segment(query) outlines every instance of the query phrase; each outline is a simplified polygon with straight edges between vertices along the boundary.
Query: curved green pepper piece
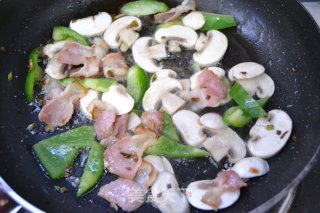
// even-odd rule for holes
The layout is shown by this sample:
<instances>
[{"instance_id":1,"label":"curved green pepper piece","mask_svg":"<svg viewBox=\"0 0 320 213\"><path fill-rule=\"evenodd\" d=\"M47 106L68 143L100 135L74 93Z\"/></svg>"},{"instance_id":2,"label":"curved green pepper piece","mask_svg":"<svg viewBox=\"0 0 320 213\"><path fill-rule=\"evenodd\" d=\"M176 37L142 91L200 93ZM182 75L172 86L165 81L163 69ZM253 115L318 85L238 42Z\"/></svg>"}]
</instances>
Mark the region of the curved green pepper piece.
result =
<instances>
[{"instance_id":1,"label":"curved green pepper piece","mask_svg":"<svg viewBox=\"0 0 320 213\"><path fill-rule=\"evenodd\" d=\"M165 3L154 0L137 0L139 1L135 1L127 3L121 8L121 13L132 16L145 16L154 14L159 13L165 12L169 10L169 8Z\"/></svg>"},{"instance_id":2,"label":"curved green pepper piece","mask_svg":"<svg viewBox=\"0 0 320 213\"><path fill-rule=\"evenodd\" d=\"M52 36L54 41L61 41L65 40L78 42L79 43L85 46L89 46L90 44L86 38L75 31L67 27L61 26L55 26L53 30L53 34Z\"/></svg>"},{"instance_id":3,"label":"curved green pepper piece","mask_svg":"<svg viewBox=\"0 0 320 213\"><path fill-rule=\"evenodd\" d=\"M26 80L25 85L25 95L28 102L31 102L34 98L34 86L36 82L42 79L43 75L43 71L41 67L39 66L38 61L38 60L42 53L42 49L40 48L35 48L29 55L29 69Z\"/></svg>"},{"instance_id":4,"label":"curved green pepper piece","mask_svg":"<svg viewBox=\"0 0 320 213\"><path fill-rule=\"evenodd\" d=\"M157 25L157 29L166 28L168 28L175 25L183 25L182 19L181 18L177 18L177 19L164 23Z\"/></svg>"},{"instance_id":5,"label":"curved green pepper piece","mask_svg":"<svg viewBox=\"0 0 320 213\"><path fill-rule=\"evenodd\" d=\"M237 23L234 17L235 16L229 15L216 14L214 13L202 12L203 15L205 19L205 23L203 27L200 29L203 31L215 30L219 30L232 27L237 26Z\"/></svg>"},{"instance_id":6,"label":"curved green pepper piece","mask_svg":"<svg viewBox=\"0 0 320 213\"><path fill-rule=\"evenodd\" d=\"M149 80L148 76L144 70L137 65L133 65L129 70L127 76L127 89L128 93L132 96L135 101L136 106L141 106L141 103L144 95L149 86Z\"/></svg>"},{"instance_id":7,"label":"curved green pepper piece","mask_svg":"<svg viewBox=\"0 0 320 213\"><path fill-rule=\"evenodd\" d=\"M169 114L165 113L164 112L163 126L162 135L174 141L179 142L179 136L178 136L176 128Z\"/></svg>"},{"instance_id":8,"label":"curved green pepper piece","mask_svg":"<svg viewBox=\"0 0 320 213\"><path fill-rule=\"evenodd\" d=\"M106 78L87 78L83 79L77 78L67 78L60 80L60 82L65 87L75 81L79 82L80 84L86 88L91 89L93 89L102 92L106 92L108 91L110 86L117 83L118 82L114 79Z\"/></svg>"},{"instance_id":9,"label":"curved green pepper piece","mask_svg":"<svg viewBox=\"0 0 320 213\"><path fill-rule=\"evenodd\" d=\"M78 197L82 196L95 186L102 176L104 172L104 167L103 156L104 150L101 145L95 142L91 144L91 148L89 154L83 174L81 178L80 184L78 189L77 194Z\"/></svg>"},{"instance_id":10,"label":"curved green pepper piece","mask_svg":"<svg viewBox=\"0 0 320 213\"><path fill-rule=\"evenodd\" d=\"M151 154L156 155L163 155L170 158L195 158L206 157L211 156L209 155L211 154L204 150L200 149L196 147L188 146L172 140L167 138L163 136L162 135L159 139L150 146L148 148L145 152L146 154L151 155Z\"/></svg>"}]
</instances>

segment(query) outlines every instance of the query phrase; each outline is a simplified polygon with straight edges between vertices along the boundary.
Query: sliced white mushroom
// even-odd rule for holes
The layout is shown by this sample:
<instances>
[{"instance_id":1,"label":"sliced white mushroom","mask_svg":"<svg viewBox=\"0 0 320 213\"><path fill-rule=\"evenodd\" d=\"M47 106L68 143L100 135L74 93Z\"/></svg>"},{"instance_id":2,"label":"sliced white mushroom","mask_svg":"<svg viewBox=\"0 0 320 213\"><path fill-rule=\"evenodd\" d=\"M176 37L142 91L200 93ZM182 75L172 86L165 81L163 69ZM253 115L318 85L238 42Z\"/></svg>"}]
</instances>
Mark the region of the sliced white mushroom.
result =
<instances>
[{"instance_id":1,"label":"sliced white mushroom","mask_svg":"<svg viewBox=\"0 0 320 213\"><path fill-rule=\"evenodd\" d=\"M163 78L159 80L158 80L151 84L147 91L145 93L142 101L143 109L146 111L154 110L158 110L161 108L162 104L162 98L165 94L173 92L182 89L181 83L177 80L172 78Z\"/></svg>"},{"instance_id":2,"label":"sliced white mushroom","mask_svg":"<svg viewBox=\"0 0 320 213\"><path fill-rule=\"evenodd\" d=\"M93 40L93 44L92 48L94 52L94 56L95 56L100 59L102 59L106 54L107 56L107 54L109 50L109 48L107 44L104 40L99 37L95 37Z\"/></svg>"},{"instance_id":3,"label":"sliced white mushroom","mask_svg":"<svg viewBox=\"0 0 320 213\"><path fill-rule=\"evenodd\" d=\"M59 80L62 79L66 78L68 76L68 72L65 71L65 66L67 65L62 64L57 61L57 55L54 55L49 61L46 68L45 67L45 71L51 78Z\"/></svg>"},{"instance_id":4,"label":"sliced white mushroom","mask_svg":"<svg viewBox=\"0 0 320 213\"><path fill-rule=\"evenodd\" d=\"M101 12L96 15L80 19L75 20L71 20L69 27L73 30L84 36L89 37L100 35L108 28L112 21L112 20L111 16L107 13L105 12Z\"/></svg>"},{"instance_id":5,"label":"sliced white mushroom","mask_svg":"<svg viewBox=\"0 0 320 213\"><path fill-rule=\"evenodd\" d=\"M200 116L195 113L191 111L187 110L181 110L177 112L172 116L172 119L177 129L180 133L184 139L184 142L189 145L194 146L199 146L206 138L206 137L202 130L202 126L200 123Z\"/></svg>"},{"instance_id":6,"label":"sliced white mushroom","mask_svg":"<svg viewBox=\"0 0 320 213\"><path fill-rule=\"evenodd\" d=\"M271 77L268 75L264 73L257 77L245 80L237 80L238 83L242 85L247 92L252 96L257 95L257 97L261 98L270 97L272 96L275 90L275 85Z\"/></svg>"},{"instance_id":7,"label":"sliced white mushroom","mask_svg":"<svg viewBox=\"0 0 320 213\"><path fill-rule=\"evenodd\" d=\"M212 72L217 76L222 79L225 79L225 72L222 68L218 67L209 67L208 69ZM190 88L193 89L197 87L197 79L199 75L203 72L203 70L201 71L195 72L190 78Z\"/></svg>"},{"instance_id":8,"label":"sliced white mushroom","mask_svg":"<svg viewBox=\"0 0 320 213\"><path fill-rule=\"evenodd\" d=\"M174 174L174 171L171 164L168 160L168 159L162 156L150 155L148 155L144 157L144 160L152 164L157 172L159 173L168 172Z\"/></svg>"},{"instance_id":9,"label":"sliced white mushroom","mask_svg":"<svg viewBox=\"0 0 320 213\"><path fill-rule=\"evenodd\" d=\"M224 128L218 129L209 129L209 130L213 135L212 137L208 137L204 142L203 144L204 148L208 150L211 154L215 161L219 162L220 161L225 157L227 156L230 163L235 163L238 161L242 159L246 156L246 146L244 142L235 131L234 131L228 127Z\"/></svg>"},{"instance_id":10,"label":"sliced white mushroom","mask_svg":"<svg viewBox=\"0 0 320 213\"><path fill-rule=\"evenodd\" d=\"M187 27L178 25L176 25L166 28L162 28L157 30L154 37L160 43L164 43L168 41L173 40L177 41L178 43L186 48L191 49L193 49L195 45L198 38L198 37L197 33L193 30Z\"/></svg>"},{"instance_id":11,"label":"sliced white mushroom","mask_svg":"<svg viewBox=\"0 0 320 213\"><path fill-rule=\"evenodd\" d=\"M166 49L164 44L159 44L153 45L153 44L155 40L151 37L141 37L133 44L132 48L132 52L135 63L136 63L142 68L148 72L152 73L158 71L162 69L162 66L158 65L155 61L156 60L160 60L167 57Z\"/></svg>"},{"instance_id":12,"label":"sliced white mushroom","mask_svg":"<svg viewBox=\"0 0 320 213\"><path fill-rule=\"evenodd\" d=\"M222 116L220 114L216 113L206 113L200 117L200 123L206 128L215 129L219 129L227 127L223 120Z\"/></svg>"},{"instance_id":13,"label":"sliced white mushroom","mask_svg":"<svg viewBox=\"0 0 320 213\"><path fill-rule=\"evenodd\" d=\"M205 23L205 19L202 13L197 11L192 11L194 12L191 12L184 17L183 20L182 19L184 25L194 30L198 30L198 29L202 28Z\"/></svg>"},{"instance_id":14,"label":"sliced white mushroom","mask_svg":"<svg viewBox=\"0 0 320 213\"><path fill-rule=\"evenodd\" d=\"M142 123L140 118L136 113L132 112L130 112L128 122L127 128L128 130L132 130L132 131Z\"/></svg>"},{"instance_id":15,"label":"sliced white mushroom","mask_svg":"<svg viewBox=\"0 0 320 213\"><path fill-rule=\"evenodd\" d=\"M166 213L173 213L171 212L180 213L188 213L190 210L188 201L185 195L180 191L178 183L175 177L172 173L167 172L163 172L158 175L158 176L152 187L151 186L152 199L154 203L159 209L161 212Z\"/></svg>"},{"instance_id":16,"label":"sliced white mushroom","mask_svg":"<svg viewBox=\"0 0 320 213\"><path fill-rule=\"evenodd\" d=\"M174 70L170 69L163 69L158 71L154 73L153 73L150 79L150 83L152 83L160 79L168 77L171 78L175 78L177 77L177 73Z\"/></svg>"},{"instance_id":17,"label":"sliced white mushroom","mask_svg":"<svg viewBox=\"0 0 320 213\"><path fill-rule=\"evenodd\" d=\"M134 99L130 96L126 90L126 88L121 85L116 84L111 86L110 87L108 91L103 93L101 99L103 101L110 104L116 109L117 113L117 115L121 115L125 114L129 112L133 109L134 103Z\"/></svg>"},{"instance_id":18,"label":"sliced white mushroom","mask_svg":"<svg viewBox=\"0 0 320 213\"><path fill-rule=\"evenodd\" d=\"M181 79L179 80L182 86L182 89L185 90L189 91L191 86L190 87L191 82L190 84L190 79Z\"/></svg>"},{"instance_id":19,"label":"sliced white mushroom","mask_svg":"<svg viewBox=\"0 0 320 213\"><path fill-rule=\"evenodd\" d=\"M204 210L214 210L214 208L202 202L202 199L205 194L208 190L213 184L213 180L199 180L201 181L196 181L189 184L186 189L186 195L188 200L191 205L199 209ZM221 195L221 203L218 208L219 209L223 209L228 207L232 205L239 199L240 195L240 190L235 190L237 191L223 191Z\"/></svg>"},{"instance_id":20,"label":"sliced white mushroom","mask_svg":"<svg viewBox=\"0 0 320 213\"><path fill-rule=\"evenodd\" d=\"M124 16L114 21L107 29L104 34L104 39L108 45L112 48L116 48L120 47L120 46L123 41L119 37L119 33L122 29L126 28L130 28L135 31L139 31L141 29L142 23L141 25L141 21L139 18L132 16Z\"/></svg>"},{"instance_id":21,"label":"sliced white mushroom","mask_svg":"<svg viewBox=\"0 0 320 213\"><path fill-rule=\"evenodd\" d=\"M162 103L162 108L163 106L164 111L171 115L181 108L185 105L186 101L179 97L178 95L170 93L167 93L166 95L165 93L161 99Z\"/></svg>"},{"instance_id":22,"label":"sliced white mushroom","mask_svg":"<svg viewBox=\"0 0 320 213\"><path fill-rule=\"evenodd\" d=\"M269 172L270 169L269 168L268 162L258 157L248 157L238 161L232 168L239 176L241 178L251 178L260 176L264 175Z\"/></svg>"},{"instance_id":23,"label":"sliced white mushroom","mask_svg":"<svg viewBox=\"0 0 320 213\"><path fill-rule=\"evenodd\" d=\"M229 80L232 81L242 80L251 79L259 76L265 72L265 68L261 65L257 63L253 62L245 62L236 65L229 70L228 75Z\"/></svg>"},{"instance_id":24,"label":"sliced white mushroom","mask_svg":"<svg viewBox=\"0 0 320 213\"><path fill-rule=\"evenodd\" d=\"M82 112L88 119L92 120L92 113L89 112L88 109L89 106L92 101L96 99L99 99L99 95L100 95L98 91L92 89L88 89L86 95L80 99L80 108Z\"/></svg>"},{"instance_id":25,"label":"sliced white mushroom","mask_svg":"<svg viewBox=\"0 0 320 213\"><path fill-rule=\"evenodd\" d=\"M182 52L181 51L181 50L179 42L176 40L171 40L169 41L168 42L168 51L172 53Z\"/></svg>"},{"instance_id":26,"label":"sliced white mushroom","mask_svg":"<svg viewBox=\"0 0 320 213\"><path fill-rule=\"evenodd\" d=\"M155 181L157 176L157 172L152 164L148 162L144 161L143 160L140 167L138 170L134 179L134 181L138 183L143 189L147 189L151 186L152 186Z\"/></svg>"},{"instance_id":27,"label":"sliced white mushroom","mask_svg":"<svg viewBox=\"0 0 320 213\"><path fill-rule=\"evenodd\" d=\"M227 37L221 32L216 30L212 30L207 32L207 38L206 42L202 45L198 45L197 44L198 48L197 52L193 54L193 60L201 66L204 67L213 65L218 63L223 57L226 51L228 46L228 42ZM203 43L203 38L201 42Z\"/></svg>"},{"instance_id":28,"label":"sliced white mushroom","mask_svg":"<svg viewBox=\"0 0 320 213\"><path fill-rule=\"evenodd\" d=\"M47 44L43 49L43 52L45 56L46 54L49 58L50 59L54 57L56 53L62 49L67 41L57 41L59 42L55 42L51 44Z\"/></svg>"},{"instance_id":29,"label":"sliced white mushroom","mask_svg":"<svg viewBox=\"0 0 320 213\"><path fill-rule=\"evenodd\" d=\"M287 142L291 134L292 130L292 121L288 114L281 110L275 110L268 112L268 117L264 118L259 118L255 124L251 129L249 133L250 138L247 144L249 152L254 156L262 158L269 158L273 156L279 152L283 148Z\"/></svg>"}]
</instances>

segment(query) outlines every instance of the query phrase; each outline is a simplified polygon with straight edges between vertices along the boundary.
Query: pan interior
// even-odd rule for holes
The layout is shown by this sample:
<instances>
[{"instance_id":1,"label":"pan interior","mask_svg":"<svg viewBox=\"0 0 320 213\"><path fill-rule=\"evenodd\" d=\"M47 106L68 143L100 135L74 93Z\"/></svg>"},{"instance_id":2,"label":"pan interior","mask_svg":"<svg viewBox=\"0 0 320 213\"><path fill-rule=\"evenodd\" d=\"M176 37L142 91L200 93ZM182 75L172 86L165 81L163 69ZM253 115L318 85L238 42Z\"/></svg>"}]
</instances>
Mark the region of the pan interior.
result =
<instances>
[{"instance_id":1,"label":"pan interior","mask_svg":"<svg viewBox=\"0 0 320 213\"><path fill-rule=\"evenodd\" d=\"M269 174L263 177L250 180L248 188L243 190L239 201L224 212L246 212L259 206L272 198L294 181L317 151L320 143L320 133L317 129L320 125L320 97L320 87L318 82L320 66L320 40L319 31L306 13L296 1L281 0L277 1L241 0L197 0L198 10L234 15L239 23L238 27L222 31L227 35L229 42L229 48L222 62L223 66L227 69L238 63L248 61L253 61L263 64L266 68L266 72L275 80L276 92L267 107L268 110L278 108L287 111L294 121L294 128L293 133L295 140L290 139L285 148L276 156L268 160L271 170ZM64 182L49 180L40 169L32 153L31 146L42 139L51 136L48 134L34 135L25 130L29 123L38 122L37 115L37 109L25 103L23 92L28 63L27 54L34 48L40 45L44 45L51 36L53 25L63 25L67 26L70 20L95 14L100 11L106 11L116 15L120 6L124 4L125 0L91 1L65 1L61 0L51 1L32 0L26 1L11 0L0 2L0 45L7 50L0 53L1 82L0 99L0 116L1 120L0 133L1 138L0 147L0 175L23 197L43 210L51 212L104 212L111 209L108 203L97 197L97 187L93 192L82 198L76 198L74 190L64 194L54 191L54 185L64 185ZM185 187L190 181L214 178L218 170L209 160L172 161L180 186ZM157 211L149 204L139 208L137 212ZM100 186L116 178L109 175L98 185ZM7 76L9 72L13 72L13 81L8 81ZM166 1L171 6L177 5L179 1Z\"/></svg>"}]
</instances>

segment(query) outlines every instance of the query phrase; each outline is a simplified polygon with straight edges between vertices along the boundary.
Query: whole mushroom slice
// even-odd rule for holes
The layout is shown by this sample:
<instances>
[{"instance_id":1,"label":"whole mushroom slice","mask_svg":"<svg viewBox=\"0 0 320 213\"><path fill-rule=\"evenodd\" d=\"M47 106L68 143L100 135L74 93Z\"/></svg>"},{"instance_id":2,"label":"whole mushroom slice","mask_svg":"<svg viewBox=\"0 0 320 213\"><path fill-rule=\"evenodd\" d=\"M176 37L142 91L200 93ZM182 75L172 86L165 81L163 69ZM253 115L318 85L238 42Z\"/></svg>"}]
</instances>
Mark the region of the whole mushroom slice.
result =
<instances>
[{"instance_id":1,"label":"whole mushroom slice","mask_svg":"<svg viewBox=\"0 0 320 213\"><path fill-rule=\"evenodd\" d=\"M237 80L238 83L242 85L247 92L252 96L256 95L257 97L262 98L270 97L274 94L275 90L275 86L274 82L270 76L265 73L263 73L257 77L245 80Z\"/></svg>"},{"instance_id":2,"label":"whole mushroom slice","mask_svg":"<svg viewBox=\"0 0 320 213\"><path fill-rule=\"evenodd\" d=\"M239 176L241 178L249 178L258 177L264 175L269 172L270 169L269 168L268 162L258 157L248 157L238 161L232 168Z\"/></svg>"},{"instance_id":3,"label":"whole mushroom slice","mask_svg":"<svg viewBox=\"0 0 320 213\"><path fill-rule=\"evenodd\" d=\"M288 140L291 134L292 130L292 121L288 114L281 110L276 109L268 112L268 117L264 118L259 118L255 124L251 129L249 133L250 138L247 144L248 149L251 155L262 158L269 158L275 155L284 147Z\"/></svg>"},{"instance_id":4,"label":"whole mushroom slice","mask_svg":"<svg viewBox=\"0 0 320 213\"><path fill-rule=\"evenodd\" d=\"M142 37L138 39L137 39L135 43L133 44L132 49L133 58L135 62L136 63L142 68L146 71L149 72L153 73L162 69L162 66L158 65L155 60L160 60L167 57L167 54L166 49L164 44L155 44L154 46L155 40L151 37Z\"/></svg>"},{"instance_id":5,"label":"whole mushroom slice","mask_svg":"<svg viewBox=\"0 0 320 213\"><path fill-rule=\"evenodd\" d=\"M265 68L261 65L257 63L253 62L245 62L236 65L230 69L228 73L228 77L230 81L244 80L254 78L259 76L265 72Z\"/></svg>"},{"instance_id":6,"label":"whole mushroom slice","mask_svg":"<svg viewBox=\"0 0 320 213\"><path fill-rule=\"evenodd\" d=\"M235 163L240 160L244 158L246 155L246 146L244 142L235 131L228 127L224 128L218 129L209 129L209 130L213 135L212 137L208 137L203 143L204 148L208 150L211 154L215 161L219 162L220 161L225 157L227 156L230 163Z\"/></svg>"},{"instance_id":7,"label":"whole mushroom slice","mask_svg":"<svg viewBox=\"0 0 320 213\"><path fill-rule=\"evenodd\" d=\"M51 78L59 80L62 79L66 78L68 76L68 72L66 72L66 65L64 64L62 64L57 61L58 55L54 55L49 61L46 68L45 67L45 71Z\"/></svg>"},{"instance_id":8,"label":"whole mushroom slice","mask_svg":"<svg viewBox=\"0 0 320 213\"><path fill-rule=\"evenodd\" d=\"M139 126L142 122L140 118L136 113L132 112L130 112L128 122L127 129L132 131L136 130L134 129Z\"/></svg>"},{"instance_id":9,"label":"whole mushroom slice","mask_svg":"<svg viewBox=\"0 0 320 213\"><path fill-rule=\"evenodd\" d=\"M92 113L89 112L88 109L89 106L93 100L98 99L100 95L98 91L92 89L88 89L86 95L80 99L80 108L82 112L88 119L92 120Z\"/></svg>"},{"instance_id":10,"label":"whole mushroom slice","mask_svg":"<svg viewBox=\"0 0 320 213\"><path fill-rule=\"evenodd\" d=\"M185 143L191 146L199 146L206 138L205 134L203 133L202 126L200 123L200 117L195 113L191 111L187 110L181 110L177 112L172 116L172 119L177 129L180 133L183 138Z\"/></svg>"},{"instance_id":11,"label":"whole mushroom slice","mask_svg":"<svg viewBox=\"0 0 320 213\"><path fill-rule=\"evenodd\" d=\"M201 181L196 181L189 184L186 189L186 195L188 200L190 204L196 208L203 210L213 210L215 209L211 206L206 204L201 200L207 191L209 187L211 187L213 183L213 180L199 180ZM233 191L223 191L221 194L221 203L218 208L219 209L223 209L228 207L232 205L239 199L240 195L240 190L237 190Z\"/></svg>"},{"instance_id":12,"label":"whole mushroom slice","mask_svg":"<svg viewBox=\"0 0 320 213\"><path fill-rule=\"evenodd\" d=\"M176 25L166 28L162 28L157 30L154 37L160 43L164 43L171 40L175 40L176 41L181 45L188 49L193 49L195 45L198 38L198 36L196 32L190 28L188 27L177 25Z\"/></svg>"},{"instance_id":13,"label":"whole mushroom slice","mask_svg":"<svg viewBox=\"0 0 320 213\"><path fill-rule=\"evenodd\" d=\"M130 96L126 90L126 88L121 85L116 84L111 86L110 87L108 91L103 93L101 99L103 101L110 104L115 108L117 115L121 115L125 114L129 112L133 109L134 103L134 99Z\"/></svg>"},{"instance_id":14,"label":"whole mushroom slice","mask_svg":"<svg viewBox=\"0 0 320 213\"><path fill-rule=\"evenodd\" d=\"M170 78L163 78L151 84L147 91L145 93L142 102L142 104L144 111L149 111L156 110L156 111L160 109L162 105L162 98L165 94L174 92L182 89L181 83L178 80Z\"/></svg>"},{"instance_id":15,"label":"whole mushroom slice","mask_svg":"<svg viewBox=\"0 0 320 213\"><path fill-rule=\"evenodd\" d=\"M107 29L104 34L104 39L109 46L114 49L120 47L122 41L119 37L119 34L121 30L125 28L129 28L135 31L139 31L141 29L142 23L141 25L141 21L139 18L132 16L124 16L114 21Z\"/></svg>"},{"instance_id":16,"label":"whole mushroom slice","mask_svg":"<svg viewBox=\"0 0 320 213\"><path fill-rule=\"evenodd\" d=\"M188 14L182 19L183 23L185 26L190 28L194 30L198 30L203 27L203 26L205 23L205 19L202 13L197 11L193 11Z\"/></svg>"},{"instance_id":17,"label":"whole mushroom slice","mask_svg":"<svg viewBox=\"0 0 320 213\"><path fill-rule=\"evenodd\" d=\"M110 15L106 12L101 12L96 15L80 19L75 20L71 20L69 27L73 30L84 36L89 37L100 35L108 28L112 21L112 19Z\"/></svg>"},{"instance_id":18,"label":"whole mushroom slice","mask_svg":"<svg viewBox=\"0 0 320 213\"><path fill-rule=\"evenodd\" d=\"M175 78L177 77L177 73L173 70L171 69L163 69L158 71L154 73L153 73L150 79L150 84L160 79L168 77L171 78Z\"/></svg>"},{"instance_id":19,"label":"whole mushroom slice","mask_svg":"<svg viewBox=\"0 0 320 213\"><path fill-rule=\"evenodd\" d=\"M218 129L225 128L227 127L223 120L222 116L220 114L216 113L206 113L200 117L200 122L205 128L214 129Z\"/></svg>"},{"instance_id":20,"label":"whole mushroom slice","mask_svg":"<svg viewBox=\"0 0 320 213\"><path fill-rule=\"evenodd\" d=\"M151 186L152 199L155 205L159 208L161 212L166 213L173 213L171 212L180 213L188 213L190 210L188 201L185 195L180 191L178 183L174 175L174 174L167 172L163 172L158 175L158 176L152 187Z\"/></svg>"},{"instance_id":21,"label":"whole mushroom slice","mask_svg":"<svg viewBox=\"0 0 320 213\"><path fill-rule=\"evenodd\" d=\"M161 99L162 103L162 108L163 106L164 111L171 115L181 108L185 105L186 101L179 97L178 95L170 93L167 93L166 95L165 93Z\"/></svg>"},{"instance_id":22,"label":"whole mushroom slice","mask_svg":"<svg viewBox=\"0 0 320 213\"><path fill-rule=\"evenodd\" d=\"M203 37L199 42L202 44L197 44L197 52L193 54L193 60L201 66L204 67L213 65L218 63L223 57L226 51L228 46L228 42L227 37L221 32L216 30L212 30L207 32L207 36L205 41L205 43Z\"/></svg>"},{"instance_id":23,"label":"whole mushroom slice","mask_svg":"<svg viewBox=\"0 0 320 213\"><path fill-rule=\"evenodd\" d=\"M150 155L148 155L144 157L144 161L146 161L152 164L157 172L159 173L168 172L174 174L174 171L171 164L168 159L162 156Z\"/></svg>"}]
</instances>

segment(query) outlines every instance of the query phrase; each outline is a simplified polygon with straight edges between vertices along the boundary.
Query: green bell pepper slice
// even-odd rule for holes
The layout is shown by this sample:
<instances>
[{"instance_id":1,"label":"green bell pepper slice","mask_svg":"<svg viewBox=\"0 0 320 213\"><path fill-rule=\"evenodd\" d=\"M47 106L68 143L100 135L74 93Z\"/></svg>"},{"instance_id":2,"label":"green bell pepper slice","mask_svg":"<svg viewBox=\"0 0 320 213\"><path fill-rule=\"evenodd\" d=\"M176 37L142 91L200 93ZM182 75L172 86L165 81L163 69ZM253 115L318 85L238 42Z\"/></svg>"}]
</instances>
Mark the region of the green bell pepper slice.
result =
<instances>
[{"instance_id":1,"label":"green bell pepper slice","mask_svg":"<svg viewBox=\"0 0 320 213\"><path fill-rule=\"evenodd\" d=\"M157 29L168 28L175 25L183 25L182 19L181 18L177 18L177 19L164 23L162 23L158 25L157 24Z\"/></svg>"},{"instance_id":2,"label":"green bell pepper slice","mask_svg":"<svg viewBox=\"0 0 320 213\"><path fill-rule=\"evenodd\" d=\"M67 27L61 26L55 26L53 30L53 34L52 36L54 41L61 41L65 40L70 41L74 41L79 43L85 46L90 46L90 44L86 38L75 31Z\"/></svg>"},{"instance_id":3,"label":"green bell pepper slice","mask_svg":"<svg viewBox=\"0 0 320 213\"><path fill-rule=\"evenodd\" d=\"M169 158L197 158L206 157L211 156L209 155L211 154L204 150L200 149L196 147L188 146L172 140L166 137L162 136L159 139L150 146L148 148L145 152L145 154L152 155L163 155Z\"/></svg>"},{"instance_id":4,"label":"green bell pepper slice","mask_svg":"<svg viewBox=\"0 0 320 213\"><path fill-rule=\"evenodd\" d=\"M266 111L263 108L257 101L253 99L243 87L237 82L231 88L229 93L232 98L240 107L246 114L253 118L257 118L262 117L267 115Z\"/></svg>"},{"instance_id":5,"label":"green bell pepper slice","mask_svg":"<svg viewBox=\"0 0 320 213\"><path fill-rule=\"evenodd\" d=\"M117 83L118 82L114 79L108 78L87 78L83 79L77 78L67 78L60 80L60 82L65 87L73 82L77 81L78 82L83 86L89 89L93 89L102 92L106 92L108 91L110 86Z\"/></svg>"},{"instance_id":6,"label":"green bell pepper slice","mask_svg":"<svg viewBox=\"0 0 320 213\"><path fill-rule=\"evenodd\" d=\"M164 113L163 126L162 135L169 139L173 140L174 141L179 142L179 136L178 136L176 128L172 120L170 115L166 113Z\"/></svg>"},{"instance_id":7,"label":"green bell pepper slice","mask_svg":"<svg viewBox=\"0 0 320 213\"><path fill-rule=\"evenodd\" d=\"M154 0L137 0L139 1L135 1L127 3L120 9L121 13L126 15L133 16L145 16L154 14L159 13L165 12L169 10L169 8L165 3Z\"/></svg>"},{"instance_id":8,"label":"green bell pepper slice","mask_svg":"<svg viewBox=\"0 0 320 213\"><path fill-rule=\"evenodd\" d=\"M144 95L149 86L149 80L148 76L144 70L137 65L133 65L129 70L127 76L127 89L128 93L132 96L135 101L135 103L137 107L141 106L141 103Z\"/></svg>"},{"instance_id":9,"label":"green bell pepper slice","mask_svg":"<svg viewBox=\"0 0 320 213\"><path fill-rule=\"evenodd\" d=\"M101 178L104 172L104 167L103 156L104 150L101 145L97 143L92 143L91 147L87 161L84 170L83 174L81 178L80 184L78 188L77 195L78 197L82 196L95 186Z\"/></svg>"},{"instance_id":10,"label":"green bell pepper slice","mask_svg":"<svg viewBox=\"0 0 320 213\"><path fill-rule=\"evenodd\" d=\"M219 30L232 27L237 26L237 23L233 15L225 15L213 13L203 12L202 13L205 19L205 23L203 27L200 29L203 31L215 30Z\"/></svg>"},{"instance_id":11,"label":"green bell pepper slice","mask_svg":"<svg viewBox=\"0 0 320 213\"><path fill-rule=\"evenodd\" d=\"M39 66L38 62L39 58L42 54L42 49L40 48L35 48L29 55L29 70L26 78L25 87L25 95L28 102L31 102L34 98L34 87L37 81L41 80L43 76L43 71L41 67Z\"/></svg>"},{"instance_id":12,"label":"green bell pepper slice","mask_svg":"<svg viewBox=\"0 0 320 213\"><path fill-rule=\"evenodd\" d=\"M223 118L224 122L232 126L241 128L245 126L253 120L253 118L245 113L241 108L240 106L235 106L230 108L224 113ZM257 100L257 102L260 106L264 107L267 102L268 102L269 98L264 98Z\"/></svg>"}]
</instances>

